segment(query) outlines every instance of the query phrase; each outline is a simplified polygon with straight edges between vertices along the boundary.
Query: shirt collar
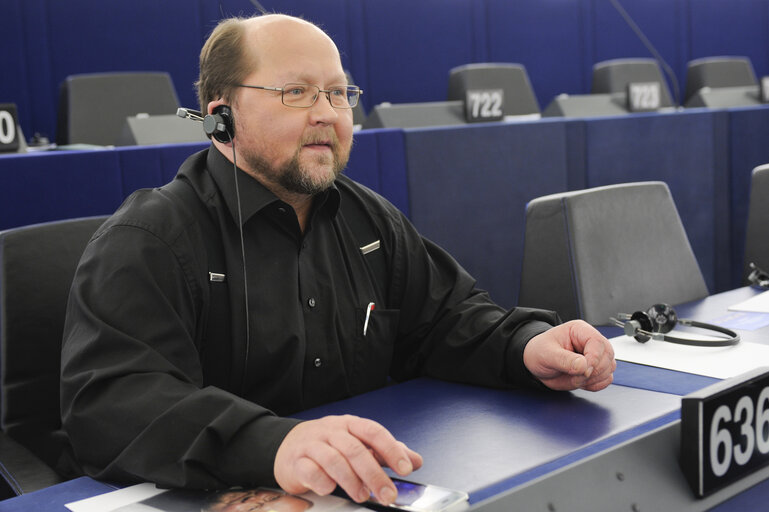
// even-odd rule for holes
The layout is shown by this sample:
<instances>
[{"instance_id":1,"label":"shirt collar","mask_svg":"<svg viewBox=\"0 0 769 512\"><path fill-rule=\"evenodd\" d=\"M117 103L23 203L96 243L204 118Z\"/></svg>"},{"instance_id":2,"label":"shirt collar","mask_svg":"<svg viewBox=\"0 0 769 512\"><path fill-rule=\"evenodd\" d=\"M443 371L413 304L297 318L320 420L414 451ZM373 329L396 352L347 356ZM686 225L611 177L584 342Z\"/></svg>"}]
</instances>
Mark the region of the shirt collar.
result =
<instances>
[{"instance_id":1,"label":"shirt collar","mask_svg":"<svg viewBox=\"0 0 769 512\"><path fill-rule=\"evenodd\" d=\"M276 203L288 206L257 180L245 172L238 168L237 173L243 225L254 215L265 208ZM233 169L233 165L212 143L207 158L207 168L220 190L225 203L233 219L238 219L238 203ZM335 182L326 190L316 195L313 206L313 213L324 210L333 218L339 209L340 199L340 194Z\"/></svg>"}]
</instances>

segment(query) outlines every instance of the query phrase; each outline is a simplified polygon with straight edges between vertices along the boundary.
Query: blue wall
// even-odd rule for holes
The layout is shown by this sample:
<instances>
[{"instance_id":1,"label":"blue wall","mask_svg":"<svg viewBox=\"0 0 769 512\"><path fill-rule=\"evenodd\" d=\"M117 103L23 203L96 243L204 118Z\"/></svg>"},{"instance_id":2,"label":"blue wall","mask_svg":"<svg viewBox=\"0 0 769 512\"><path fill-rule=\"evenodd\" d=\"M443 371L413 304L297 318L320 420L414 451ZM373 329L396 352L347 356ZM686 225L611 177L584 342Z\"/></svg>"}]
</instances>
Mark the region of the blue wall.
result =
<instances>
[{"instance_id":1,"label":"blue wall","mask_svg":"<svg viewBox=\"0 0 769 512\"><path fill-rule=\"evenodd\" d=\"M397 102L436 101L445 99L449 68L470 62L491 61L519 62L526 66L542 109L559 93L581 94L590 91L592 64L603 60L622 57L647 57L647 51L607 0L261 0L268 9L302 15L321 24L339 45L344 64L364 90L363 103L367 108L384 101ZM197 56L205 37L223 13L249 15L255 11L249 0L134 0L127 2L84 0L2 0L0 10L0 102L14 102L18 106L22 129L28 136L37 131L54 138L58 84L69 74L121 70L164 70L171 73L182 105L196 106L193 84L197 74ZM758 76L769 74L769 0L620 0L674 70L683 91L686 62L699 57L729 54L750 56Z\"/></svg>"}]
</instances>

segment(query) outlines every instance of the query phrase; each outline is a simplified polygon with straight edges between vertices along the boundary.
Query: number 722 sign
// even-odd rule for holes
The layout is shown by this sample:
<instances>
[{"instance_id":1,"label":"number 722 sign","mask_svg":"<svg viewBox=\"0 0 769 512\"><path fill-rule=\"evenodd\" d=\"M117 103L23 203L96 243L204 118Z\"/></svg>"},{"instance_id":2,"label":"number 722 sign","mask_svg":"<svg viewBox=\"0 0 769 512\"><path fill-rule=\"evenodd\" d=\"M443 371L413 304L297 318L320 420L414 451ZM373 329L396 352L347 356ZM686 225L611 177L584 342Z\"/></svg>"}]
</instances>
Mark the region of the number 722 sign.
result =
<instances>
[{"instance_id":1,"label":"number 722 sign","mask_svg":"<svg viewBox=\"0 0 769 512\"><path fill-rule=\"evenodd\" d=\"M699 498L713 492L766 465L769 461L769 368L759 368L740 376L720 382L682 398L681 419L681 466L693 490Z\"/></svg>"}]
</instances>

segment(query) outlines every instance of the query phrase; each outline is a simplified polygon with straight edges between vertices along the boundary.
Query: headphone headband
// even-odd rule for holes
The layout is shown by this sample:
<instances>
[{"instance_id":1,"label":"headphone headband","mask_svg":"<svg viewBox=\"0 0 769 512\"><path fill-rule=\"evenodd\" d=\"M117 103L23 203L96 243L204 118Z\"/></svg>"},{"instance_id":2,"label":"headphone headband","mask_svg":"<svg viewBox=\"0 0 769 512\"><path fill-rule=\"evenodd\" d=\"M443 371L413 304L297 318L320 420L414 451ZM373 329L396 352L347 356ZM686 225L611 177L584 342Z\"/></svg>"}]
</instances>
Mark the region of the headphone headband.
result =
<instances>
[{"instance_id":1,"label":"headphone headband","mask_svg":"<svg viewBox=\"0 0 769 512\"><path fill-rule=\"evenodd\" d=\"M630 315L623 313L619 313L616 318L610 318L611 323L623 328L626 335L633 337L639 342L644 343L651 339L690 346L719 347L734 345L740 341L740 336L734 331L717 325L686 319L679 319L672 307L666 304L657 304L645 311L638 311ZM708 339L689 338L667 334L678 324L713 331L727 336L726 338Z\"/></svg>"}]
</instances>

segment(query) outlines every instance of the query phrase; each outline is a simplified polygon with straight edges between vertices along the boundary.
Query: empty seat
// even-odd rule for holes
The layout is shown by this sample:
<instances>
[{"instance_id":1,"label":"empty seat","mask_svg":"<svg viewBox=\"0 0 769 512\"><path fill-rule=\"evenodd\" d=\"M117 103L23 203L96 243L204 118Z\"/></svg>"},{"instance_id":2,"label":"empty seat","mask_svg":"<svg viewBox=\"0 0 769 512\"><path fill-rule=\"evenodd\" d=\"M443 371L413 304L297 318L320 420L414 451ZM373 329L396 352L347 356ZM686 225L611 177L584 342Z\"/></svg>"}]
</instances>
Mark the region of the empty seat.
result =
<instances>
[{"instance_id":1,"label":"empty seat","mask_svg":"<svg viewBox=\"0 0 769 512\"><path fill-rule=\"evenodd\" d=\"M139 114L160 115L175 115L179 102L170 74L164 72L116 72L73 75L67 77L60 86L59 97L57 131L57 143L61 145L79 143L101 145L115 145L119 143L127 117Z\"/></svg>"},{"instance_id":2,"label":"empty seat","mask_svg":"<svg viewBox=\"0 0 769 512\"><path fill-rule=\"evenodd\" d=\"M529 307L539 307L557 311L564 320L581 318L594 325L608 325L610 318L620 312L643 310L656 303L677 304L706 297L708 290L667 185L662 182L641 182L607 186L555 194L534 199L527 205L523 261L519 304Z\"/></svg>"},{"instance_id":3,"label":"empty seat","mask_svg":"<svg viewBox=\"0 0 769 512\"><path fill-rule=\"evenodd\" d=\"M626 93L628 84L654 82L660 83L660 107L671 107L673 104L667 83L656 60L647 58L627 58L603 61L595 64L593 68L591 94Z\"/></svg>"},{"instance_id":4,"label":"empty seat","mask_svg":"<svg viewBox=\"0 0 769 512\"><path fill-rule=\"evenodd\" d=\"M472 63L452 68L449 73L449 81L447 97L447 101L466 101L467 92L473 90L482 90L501 89L503 93L502 115L507 116L540 114L540 108L524 66L512 63Z\"/></svg>"},{"instance_id":5,"label":"empty seat","mask_svg":"<svg viewBox=\"0 0 769 512\"><path fill-rule=\"evenodd\" d=\"M685 97L684 103L689 104L701 89L707 87L712 89L717 88L757 86L758 84L752 64L748 58L736 56L720 56L703 58L690 61L687 66Z\"/></svg>"},{"instance_id":6,"label":"empty seat","mask_svg":"<svg viewBox=\"0 0 769 512\"><path fill-rule=\"evenodd\" d=\"M749 203L745 244L744 265L742 281L745 285L749 284L747 277L751 271L749 264L754 263L762 270L769 272L769 202L767 198L769 194L769 163L754 168L751 175Z\"/></svg>"}]
</instances>

